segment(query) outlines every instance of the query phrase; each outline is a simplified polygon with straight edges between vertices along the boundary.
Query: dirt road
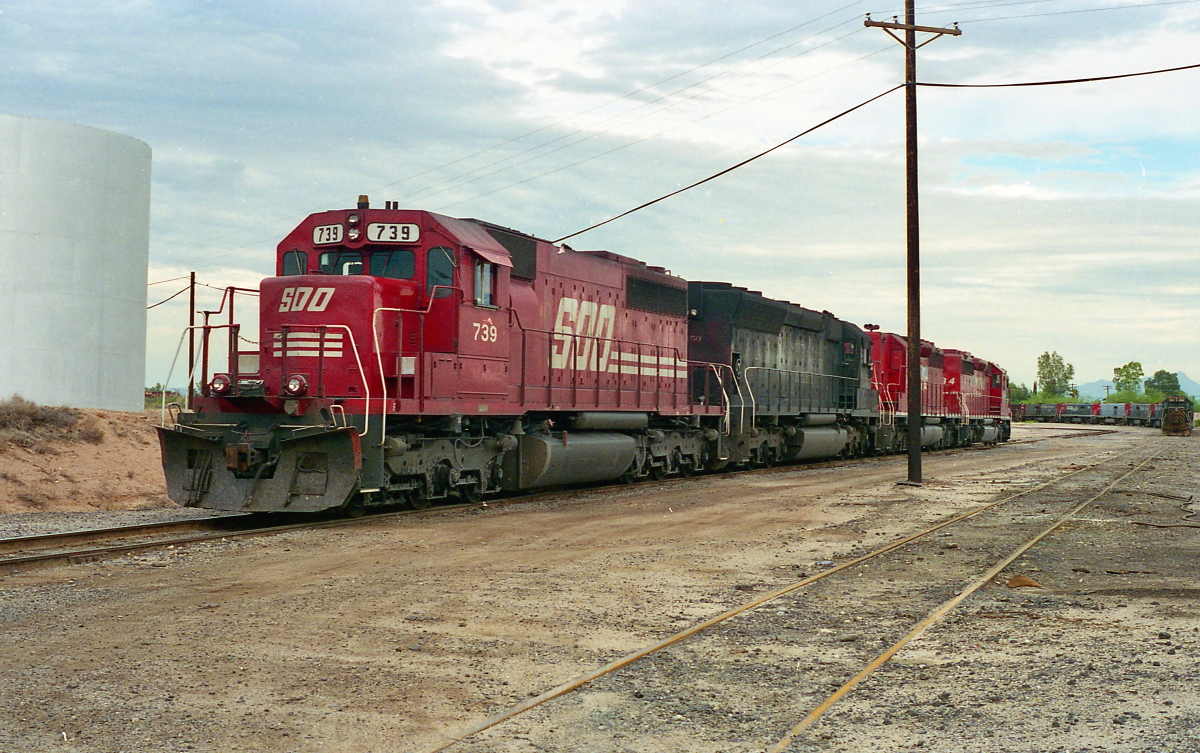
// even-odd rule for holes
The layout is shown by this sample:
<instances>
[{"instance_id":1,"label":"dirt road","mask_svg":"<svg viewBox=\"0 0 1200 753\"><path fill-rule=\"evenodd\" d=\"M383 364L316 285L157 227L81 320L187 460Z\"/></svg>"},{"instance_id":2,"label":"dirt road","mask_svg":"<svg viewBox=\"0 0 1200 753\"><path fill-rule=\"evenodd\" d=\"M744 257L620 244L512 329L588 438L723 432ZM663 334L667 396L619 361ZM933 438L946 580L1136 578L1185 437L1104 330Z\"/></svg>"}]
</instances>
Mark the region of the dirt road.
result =
<instances>
[{"instance_id":1,"label":"dirt road","mask_svg":"<svg viewBox=\"0 0 1200 753\"><path fill-rule=\"evenodd\" d=\"M491 714L819 568L869 550L929 523L1073 467L1163 440L1151 430L1129 428L1113 433L1024 443L926 458L926 485L900 487L904 458L864 461L830 469L804 469L570 493L558 499L364 524L355 528L218 544L24 575L0 575L0 706L0 749L19 751L422 751ZM861 751L911 747L927 750L1200 750L1197 676L1200 619L1195 604L1200 530L1129 525L1133 518L1176 525L1179 502L1125 495L1090 513L1103 523L1078 524L1021 563L1044 589L990 587L883 667L882 681L848 696L795 750ZM720 695L722 677L695 651L682 663L668 657L457 744L450 751L610 750L615 751L763 751L778 738L778 713L763 714ZM876 638L848 612L826 625L829 653L787 660L821 667L820 682L797 688L772 660L750 652L718 662L808 708L840 682L850 647L861 652ZM1200 438L1176 440L1158 473L1181 496L1194 493ZM1016 439L1068 433L1064 427L1018 429ZM794 603L770 606L775 614L799 613ZM713 695L687 678L704 673ZM1023 611L1037 616L978 616ZM912 580L917 570L886 576Z\"/></svg>"}]
</instances>

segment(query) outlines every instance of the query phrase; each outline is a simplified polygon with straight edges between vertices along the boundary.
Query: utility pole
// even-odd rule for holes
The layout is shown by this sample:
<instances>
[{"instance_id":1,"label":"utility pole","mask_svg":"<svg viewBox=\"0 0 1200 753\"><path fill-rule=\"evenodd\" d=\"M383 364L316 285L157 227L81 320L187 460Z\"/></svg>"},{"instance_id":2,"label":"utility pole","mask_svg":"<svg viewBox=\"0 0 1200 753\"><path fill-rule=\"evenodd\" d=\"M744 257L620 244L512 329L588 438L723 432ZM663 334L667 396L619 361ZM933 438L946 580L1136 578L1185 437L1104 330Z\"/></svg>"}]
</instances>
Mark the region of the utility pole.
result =
<instances>
[{"instance_id":1,"label":"utility pole","mask_svg":"<svg viewBox=\"0 0 1200 753\"><path fill-rule=\"evenodd\" d=\"M916 50L943 35L960 35L962 30L920 26L915 25L914 0L905 0L905 23L900 23L894 18L892 22L873 22L868 15L864 26L881 28L905 47L906 123L907 249L907 431L908 475L907 484L919 486L922 482L921 455L922 416L920 352L921 348L918 183L916 72ZM919 44L915 41L917 31L936 35ZM893 33L892 29L905 31L903 40Z\"/></svg>"}]
</instances>

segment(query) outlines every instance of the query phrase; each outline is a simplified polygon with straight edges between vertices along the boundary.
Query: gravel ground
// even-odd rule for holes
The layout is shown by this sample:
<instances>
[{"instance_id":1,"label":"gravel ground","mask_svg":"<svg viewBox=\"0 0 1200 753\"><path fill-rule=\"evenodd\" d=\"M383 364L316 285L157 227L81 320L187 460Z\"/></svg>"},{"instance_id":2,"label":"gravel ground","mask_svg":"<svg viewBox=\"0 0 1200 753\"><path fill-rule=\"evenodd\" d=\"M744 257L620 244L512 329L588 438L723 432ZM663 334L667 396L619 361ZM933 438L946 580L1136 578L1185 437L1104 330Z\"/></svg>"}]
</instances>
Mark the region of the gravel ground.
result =
<instances>
[{"instance_id":1,"label":"gravel ground","mask_svg":"<svg viewBox=\"0 0 1200 753\"><path fill-rule=\"evenodd\" d=\"M602 490L534 503L449 512L251 541L236 540L0 578L0 706L0 751L427 751L494 713L750 599L1004 493L1060 474L1066 468L1164 442L1154 431L1129 428L1112 434L1043 441L927 458L924 488L897 486L904 459ZM789 748L798 751L1200 751L1196 529L1133 525L1133 521L1178 525L1180 501L1150 494L1194 495L1200 438L1170 440L1166 455L1006 570L1036 579L1043 588L1014 588L992 581L882 667ZM952 578L971 562L1002 554L995 525L931 540L836 587L805 588L448 749L452 751L765 751L838 685L923 616L921 610L961 588ZM1063 493L1013 521L1037 525L1072 493ZM1023 438L1054 436L1052 426L1019 429Z\"/></svg>"}]
</instances>

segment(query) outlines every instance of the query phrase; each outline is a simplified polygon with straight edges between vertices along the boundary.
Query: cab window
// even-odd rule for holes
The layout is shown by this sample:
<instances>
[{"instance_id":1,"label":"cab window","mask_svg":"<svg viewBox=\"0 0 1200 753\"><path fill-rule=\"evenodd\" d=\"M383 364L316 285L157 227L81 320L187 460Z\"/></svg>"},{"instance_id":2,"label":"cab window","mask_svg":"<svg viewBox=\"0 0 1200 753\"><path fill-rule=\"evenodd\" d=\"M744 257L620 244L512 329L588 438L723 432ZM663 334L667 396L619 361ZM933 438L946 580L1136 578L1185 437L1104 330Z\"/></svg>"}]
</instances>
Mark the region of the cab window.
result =
<instances>
[{"instance_id":1,"label":"cab window","mask_svg":"<svg viewBox=\"0 0 1200 753\"><path fill-rule=\"evenodd\" d=\"M411 279L415 273L415 253L409 249L390 249L382 251L374 251L370 257L370 274L377 277L384 277L396 279Z\"/></svg>"},{"instance_id":2,"label":"cab window","mask_svg":"<svg viewBox=\"0 0 1200 753\"><path fill-rule=\"evenodd\" d=\"M475 305L491 307L495 306L495 265L481 260L476 260L474 278Z\"/></svg>"},{"instance_id":3,"label":"cab window","mask_svg":"<svg viewBox=\"0 0 1200 753\"><path fill-rule=\"evenodd\" d=\"M427 250L426 269L427 294L439 298L450 296L452 292L453 276L455 261L452 251L449 247L439 246ZM435 294L434 287L439 287Z\"/></svg>"},{"instance_id":4,"label":"cab window","mask_svg":"<svg viewBox=\"0 0 1200 753\"><path fill-rule=\"evenodd\" d=\"M294 276L307 274L307 252L294 249L285 253L283 257L282 276Z\"/></svg>"},{"instance_id":5,"label":"cab window","mask_svg":"<svg viewBox=\"0 0 1200 753\"><path fill-rule=\"evenodd\" d=\"M356 251L331 251L321 253L319 260L319 268L322 273L332 275L354 275L363 274L363 261L360 253Z\"/></svg>"}]
</instances>

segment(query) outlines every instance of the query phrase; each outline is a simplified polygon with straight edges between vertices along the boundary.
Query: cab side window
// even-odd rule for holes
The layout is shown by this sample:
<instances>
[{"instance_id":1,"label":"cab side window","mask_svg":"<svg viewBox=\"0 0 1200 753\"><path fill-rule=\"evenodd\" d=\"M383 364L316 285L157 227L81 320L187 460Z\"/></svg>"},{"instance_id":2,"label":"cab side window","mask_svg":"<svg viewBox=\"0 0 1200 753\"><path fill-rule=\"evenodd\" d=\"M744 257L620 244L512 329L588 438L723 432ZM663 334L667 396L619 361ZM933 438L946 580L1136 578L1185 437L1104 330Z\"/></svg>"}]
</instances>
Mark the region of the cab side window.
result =
<instances>
[{"instance_id":1,"label":"cab side window","mask_svg":"<svg viewBox=\"0 0 1200 753\"><path fill-rule=\"evenodd\" d=\"M439 246L427 250L426 269L427 295L439 298L451 296L455 263L453 252L449 247ZM438 288L435 293L434 288Z\"/></svg>"},{"instance_id":2,"label":"cab side window","mask_svg":"<svg viewBox=\"0 0 1200 753\"><path fill-rule=\"evenodd\" d=\"M476 260L474 274L474 292L476 305L490 307L495 307L495 265L482 260Z\"/></svg>"},{"instance_id":3,"label":"cab side window","mask_svg":"<svg viewBox=\"0 0 1200 753\"><path fill-rule=\"evenodd\" d=\"M294 276L307 274L307 252L294 249L285 253L283 257L282 276Z\"/></svg>"}]
</instances>

